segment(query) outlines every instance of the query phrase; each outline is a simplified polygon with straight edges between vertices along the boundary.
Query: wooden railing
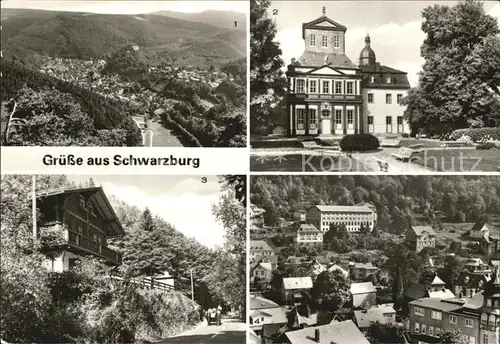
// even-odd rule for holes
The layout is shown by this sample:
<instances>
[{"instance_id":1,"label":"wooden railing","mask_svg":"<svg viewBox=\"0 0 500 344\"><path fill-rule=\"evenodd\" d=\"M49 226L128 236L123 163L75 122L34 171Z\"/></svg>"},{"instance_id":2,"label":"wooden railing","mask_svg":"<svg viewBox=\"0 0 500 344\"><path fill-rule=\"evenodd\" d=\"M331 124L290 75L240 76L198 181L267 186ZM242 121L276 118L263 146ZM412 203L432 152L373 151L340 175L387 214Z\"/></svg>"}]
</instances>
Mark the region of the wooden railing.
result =
<instances>
[{"instance_id":1,"label":"wooden railing","mask_svg":"<svg viewBox=\"0 0 500 344\"><path fill-rule=\"evenodd\" d=\"M167 291L172 291L175 289L173 285L157 280L153 277L152 279L149 277L135 277L137 278L132 278L128 280L130 282L136 285L147 288L164 291L169 292ZM117 281L124 281L124 278L114 275L110 275L109 278L110 278Z\"/></svg>"}]
</instances>

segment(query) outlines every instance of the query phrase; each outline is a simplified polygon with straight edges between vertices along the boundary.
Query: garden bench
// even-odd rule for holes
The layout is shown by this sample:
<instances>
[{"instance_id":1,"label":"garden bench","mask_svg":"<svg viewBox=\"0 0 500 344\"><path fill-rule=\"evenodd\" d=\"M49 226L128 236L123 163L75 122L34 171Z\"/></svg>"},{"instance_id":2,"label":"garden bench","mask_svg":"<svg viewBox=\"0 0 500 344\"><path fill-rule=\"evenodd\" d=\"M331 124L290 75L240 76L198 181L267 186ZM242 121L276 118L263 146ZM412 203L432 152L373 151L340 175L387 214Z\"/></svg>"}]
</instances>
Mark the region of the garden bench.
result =
<instances>
[{"instance_id":1,"label":"garden bench","mask_svg":"<svg viewBox=\"0 0 500 344\"><path fill-rule=\"evenodd\" d=\"M377 158L373 158L378 164L379 168L381 172L389 172L389 164L385 161Z\"/></svg>"},{"instance_id":2,"label":"garden bench","mask_svg":"<svg viewBox=\"0 0 500 344\"><path fill-rule=\"evenodd\" d=\"M415 144L414 145L410 145L408 148L412 149L415 152L421 152L423 149L424 145L422 144Z\"/></svg>"}]
</instances>

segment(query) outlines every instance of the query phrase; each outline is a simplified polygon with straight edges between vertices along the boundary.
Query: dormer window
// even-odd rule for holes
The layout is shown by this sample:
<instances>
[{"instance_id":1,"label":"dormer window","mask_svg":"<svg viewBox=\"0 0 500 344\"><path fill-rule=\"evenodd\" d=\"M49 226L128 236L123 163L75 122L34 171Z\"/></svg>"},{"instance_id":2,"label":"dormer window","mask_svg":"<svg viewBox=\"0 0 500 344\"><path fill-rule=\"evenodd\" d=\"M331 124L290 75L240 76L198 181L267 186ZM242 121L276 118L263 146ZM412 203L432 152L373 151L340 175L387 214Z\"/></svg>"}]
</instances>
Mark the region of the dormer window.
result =
<instances>
[{"instance_id":1,"label":"dormer window","mask_svg":"<svg viewBox=\"0 0 500 344\"><path fill-rule=\"evenodd\" d=\"M326 47L324 48L328 47L328 37L325 35L323 35L322 38L322 47Z\"/></svg>"},{"instance_id":2,"label":"dormer window","mask_svg":"<svg viewBox=\"0 0 500 344\"><path fill-rule=\"evenodd\" d=\"M334 36L333 41L334 48L340 48L340 37L338 36Z\"/></svg>"},{"instance_id":3,"label":"dormer window","mask_svg":"<svg viewBox=\"0 0 500 344\"><path fill-rule=\"evenodd\" d=\"M84 196L80 195L79 200L80 207L84 209L86 208L86 204Z\"/></svg>"},{"instance_id":4,"label":"dormer window","mask_svg":"<svg viewBox=\"0 0 500 344\"><path fill-rule=\"evenodd\" d=\"M389 76L387 76L386 79L386 83L388 84L392 83L392 78Z\"/></svg>"},{"instance_id":5,"label":"dormer window","mask_svg":"<svg viewBox=\"0 0 500 344\"><path fill-rule=\"evenodd\" d=\"M314 46L312 47L316 46L316 38L315 34L311 34L310 37L310 46Z\"/></svg>"}]
</instances>

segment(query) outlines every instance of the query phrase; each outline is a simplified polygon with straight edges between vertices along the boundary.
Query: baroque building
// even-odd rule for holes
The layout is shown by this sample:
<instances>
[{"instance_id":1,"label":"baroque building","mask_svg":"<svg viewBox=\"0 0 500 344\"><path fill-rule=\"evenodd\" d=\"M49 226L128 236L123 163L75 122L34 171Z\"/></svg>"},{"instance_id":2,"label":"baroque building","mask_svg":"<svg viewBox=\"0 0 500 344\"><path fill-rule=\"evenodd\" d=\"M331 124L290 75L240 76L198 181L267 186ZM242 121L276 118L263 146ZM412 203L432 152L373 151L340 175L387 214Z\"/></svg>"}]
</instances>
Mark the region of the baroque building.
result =
<instances>
[{"instance_id":1,"label":"baroque building","mask_svg":"<svg viewBox=\"0 0 500 344\"><path fill-rule=\"evenodd\" d=\"M365 45L360 54L358 64L353 63L345 52L345 35L347 28L326 16L326 9L324 6L322 16L302 25L302 37L305 42L305 49L299 60L293 59L287 69L288 89L286 108L288 136L336 136L355 133L396 134L409 133L409 126L403 119L404 107L399 104L410 87L406 73L381 64L377 62L375 53L371 47L371 38L367 35L365 39Z\"/></svg>"}]
</instances>

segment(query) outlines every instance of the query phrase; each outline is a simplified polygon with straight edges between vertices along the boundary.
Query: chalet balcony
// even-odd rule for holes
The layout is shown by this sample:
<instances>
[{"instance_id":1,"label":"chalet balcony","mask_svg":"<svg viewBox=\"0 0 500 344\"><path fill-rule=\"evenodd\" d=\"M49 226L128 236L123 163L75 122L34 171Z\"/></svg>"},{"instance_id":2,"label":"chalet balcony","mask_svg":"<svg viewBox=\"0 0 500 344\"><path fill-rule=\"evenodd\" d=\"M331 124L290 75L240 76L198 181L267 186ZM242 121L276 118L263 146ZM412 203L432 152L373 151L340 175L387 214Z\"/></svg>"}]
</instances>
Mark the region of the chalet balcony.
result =
<instances>
[{"instance_id":1,"label":"chalet balcony","mask_svg":"<svg viewBox=\"0 0 500 344\"><path fill-rule=\"evenodd\" d=\"M58 247L69 246L69 250L81 254L89 254L107 260L112 265L121 265L122 261L122 254L103 245L94 242L90 239L69 230L58 224L55 224L50 226L42 227L41 230L43 234L42 239L43 246L47 249Z\"/></svg>"}]
</instances>

